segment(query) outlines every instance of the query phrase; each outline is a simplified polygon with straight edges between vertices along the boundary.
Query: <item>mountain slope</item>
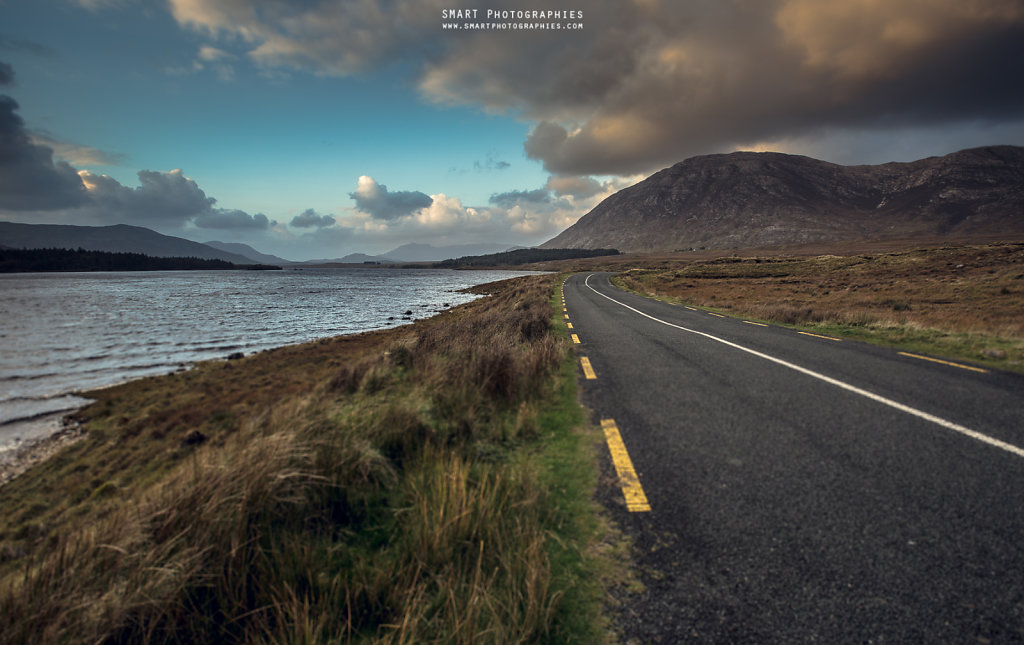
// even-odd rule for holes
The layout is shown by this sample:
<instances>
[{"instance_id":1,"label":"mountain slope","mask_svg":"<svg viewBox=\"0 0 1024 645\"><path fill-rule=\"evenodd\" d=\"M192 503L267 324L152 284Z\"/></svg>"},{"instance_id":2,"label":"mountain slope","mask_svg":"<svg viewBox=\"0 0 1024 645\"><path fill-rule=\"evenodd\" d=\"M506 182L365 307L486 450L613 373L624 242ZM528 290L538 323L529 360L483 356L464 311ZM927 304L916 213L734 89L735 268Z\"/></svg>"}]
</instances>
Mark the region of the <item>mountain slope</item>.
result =
<instances>
[{"instance_id":1,"label":"mountain slope","mask_svg":"<svg viewBox=\"0 0 1024 645\"><path fill-rule=\"evenodd\" d=\"M145 228L127 225L96 226L28 224L5 222L0 222L0 244L18 249L47 248L83 249L95 251L140 253L154 257L195 257L203 259L217 259L239 264L253 264L252 260L244 256L219 250L200 243L176 237L164 235Z\"/></svg>"},{"instance_id":2,"label":"mountain slope","mask_svg":"<svg viewBox=\"0 0 1024 645\"><path fill-rule=\"evenodd\" d=\"M262 253L247 244L216 241L209 241L204 244L213 248L247 258L252 262L272 265L291 264L292 262L274 255Z\"/></svg>"},{"instance_id":3,"label":"mountain slope","mask_svg":"<svg viewBox=\"0 0 1024 645\"><path fill-rule=\"evenodd\" d=\"M685 160L607 198L574 224L540 248L616 248L622 251L674 250L698 247L723 248L866 238L1005 234L1024 235L1024 147L998 146L967 150L908 163L855 166L843 166L796 155L744 152L696 157Z\"/></svg>"}]
</instances>

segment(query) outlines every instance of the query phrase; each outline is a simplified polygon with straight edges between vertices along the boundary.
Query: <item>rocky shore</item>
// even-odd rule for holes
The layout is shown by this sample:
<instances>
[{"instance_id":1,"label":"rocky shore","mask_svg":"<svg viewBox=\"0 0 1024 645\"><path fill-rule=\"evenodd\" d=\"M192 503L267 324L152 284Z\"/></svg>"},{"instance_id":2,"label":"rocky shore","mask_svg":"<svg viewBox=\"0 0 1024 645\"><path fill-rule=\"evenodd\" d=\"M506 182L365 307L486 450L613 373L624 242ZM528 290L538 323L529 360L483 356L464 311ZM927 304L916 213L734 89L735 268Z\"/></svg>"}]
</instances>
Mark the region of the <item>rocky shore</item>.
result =
<instances>
[{"instance_id":1,"label":"rocky shore","mask_svg":"<svg viewBox=\"0 0 1024 645\"><path fill-rule=\"evenodd\" d=\"M56 431L45 435L25 440L0 457L0 488L16 477L34 465L47 459L60 450L64 446L74 442L85 436L85 430L69 415L54 415L53 423L57 427Z\"/></svg>"}]
</instances>

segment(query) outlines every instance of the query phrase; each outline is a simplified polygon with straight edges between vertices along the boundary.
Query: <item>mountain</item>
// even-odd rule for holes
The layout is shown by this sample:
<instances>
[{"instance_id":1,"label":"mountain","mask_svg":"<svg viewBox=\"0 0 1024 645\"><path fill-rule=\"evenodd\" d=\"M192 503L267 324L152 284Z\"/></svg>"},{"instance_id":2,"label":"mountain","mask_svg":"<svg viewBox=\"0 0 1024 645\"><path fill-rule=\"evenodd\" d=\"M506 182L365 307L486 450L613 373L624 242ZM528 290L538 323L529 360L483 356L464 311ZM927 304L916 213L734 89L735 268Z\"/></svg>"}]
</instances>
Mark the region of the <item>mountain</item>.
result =
<instances>
[{"instance_id":1,"label":"mountain","mask_svg":"<svg viewBox=\"0 0 1024 645\"><path fill-rule=\"evenodd\" d=\"M17 249L40 249L45 248L82 249L95 251L139 253L154 257L191 257L222 260L237 264L252 264L252 260L246 257L216 249L200 243L176 237L164 235L145 228L127 225L97 226L53 225L0 222L0 244Z\"/></svg>"},{"instance_id":2,"label":"mountain","mask_svg":"<svg viewBox=\"0 0 1024 645\"><path fill-rule=\"evenodd\" d=\"M484 255L506 251L515 248L523 248L499 244L470 244L436 247L428 244L416 243L407 243L381 255L397 262L432 262L468 256Z\"/></svg>"},{"instance_id":3,"label":"mountain","mask_svg":"<svg viewBox=\"0 0 1024 645\"><path fill-rule=\"evenodd\" d=\"M262 253L250 246L242 243L231 243L216 241L209 241L204 244L213 248L247 258L252 262L262 264L276 265L287 264L291 264L294 262L273 255Z\"/></svg>"},{"instance_id":4,"label":"mountain","mask_svg":"<svg viewBox=\"0 0 1024 645\"><path fill-rule=\"evenodd\" d=\"M345 263L377 263L392 264L397 261L381 256L373 256L361 253L352 253L341 258L336 262Z\"/></svg>"},{"instance_id":5,"label":"mountain","mask_svg":"<svg viewBox=\"0 0 1024 645\"><path fill-rule=\"evenodd\" d=\"M330 258L314 259L303 261L302 264L313 265L342 264L365 264L369 263L392 264L399 262L382 256L369 255L362 253L352 253L340 258Z\"/></svg>"},{"instance_id":6,"label":"mountain","mask_svg":"<svg viewBox=\"0 0 1024 645\"><path fill-rule=\"evenodd\" d=\"M686 249L698 247L725 248L872 238L905 238L919 236L1024 235L1024 147L994 146L967 150L907 163L843 166L797 155L743 152L695 157L685 160L605 199L568 229L540 246L544 248L615 248L625 252Z\"/></svg>"}]
</instances>

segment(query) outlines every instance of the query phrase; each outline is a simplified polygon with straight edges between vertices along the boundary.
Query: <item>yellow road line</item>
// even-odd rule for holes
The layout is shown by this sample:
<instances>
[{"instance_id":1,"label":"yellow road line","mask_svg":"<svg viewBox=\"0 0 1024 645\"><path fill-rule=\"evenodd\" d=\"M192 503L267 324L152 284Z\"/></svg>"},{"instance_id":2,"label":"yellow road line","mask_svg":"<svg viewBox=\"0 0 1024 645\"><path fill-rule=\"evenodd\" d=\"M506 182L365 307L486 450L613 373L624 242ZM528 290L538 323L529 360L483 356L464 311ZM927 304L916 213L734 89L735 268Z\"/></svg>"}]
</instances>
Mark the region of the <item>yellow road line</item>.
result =
<instances>
[{"instance_id":1,"label":"yellow road line","mask_svg":"<svg viewBox=\"0 0 1024 645\"><path fill-rule=\"evenodd\" d=\"M593 380L597 378L595 373L588 358L586 357L580 357L580 363L586 379Z\"/></svg>"},{"instance_id":2,"label":"yellow road line","mask_svg":"<svg viewBox=\"0 0 1024 645\"><path fill-rule=\"evenodd\" d=\"M841 339L811 333L805 332L797 332L800 334L818 338L825 339L838 342L841 342Z\"/></svg>"},{"instance_id":3,"label":"yellow road line","mask_svg":"<svg viewBox=\"0 0 1024 645\"><path fill-rule=\"evenodd\" d=\"M565 319L567 320L571 317L566 313L564 316Z\"/></svg>"},{"instance_id":4,"label":"yellow road line","mask_svg":"<svg viewBox=\"0 0 1024 645\"><path fill-rule=\"evenodd\" d=\"M571 322L566 322L568 330L569 329L573 329L573 326Z\"/></svg>"},{"instance_id":5,"label":"yellow road line","mask_svg":"<svg viewBox=\"0 0 1024 645\"><path fill-rule=\"evenodd\" d=\"M649 512L651 508L617 427L613 419L602 419L601 423L614 465L618 473L620 485L624 495L627 508L630 512Z\"/></svg>"},{"instance_id":6,"label":"yellow road line","mask_svg":"<svg viewBox=\"0 0 1024 645\"><path fill-rule=\"evenodd\" d=\"M694 311L698 311L698 309L693 307L687 306L684 305L685 308Z\"/></svg>"},{"instance_id":7,"label":"yellow road line","mask_svg":"<svg viewBox=\"0 0 1024 645\"><path fill-rule=\"evenodd\" d=\"M744 320L743 323L759 326L766 327L769 325L765 324L751 321Z\"/></svg>"},{"instance_id":8,"label":"yellow road line","mask_svg":"<svg viewBox=\"0 0 1024 645\"><path fill-rule=\"evenodd\" d=\"M581 342L577 334L571 334L572 341L576 344L580 344Z\"/></svg>"},{"instance_id":9,"label":"yellow road line","mask_svg":"<svg viewBox=\"0 0 1024 645\"><path fill-rule=\"evenodd\" d=\"M711 312L705 312L708 313L710 315L715 316L721 318L725 318L726 316Z\"/></svg>"},{"instance_id":10,"label":"yellow road line","mask_svg":"<svg viewBox=\"0 0 1024 645\"><path fill-rule=\"evenodd\" d=\"M987 373L988 369L979 368L934 358L909 353L900 351L898 354L904 356L915 358L954 367L981 373Z\"/></svg>"}]
</instances>

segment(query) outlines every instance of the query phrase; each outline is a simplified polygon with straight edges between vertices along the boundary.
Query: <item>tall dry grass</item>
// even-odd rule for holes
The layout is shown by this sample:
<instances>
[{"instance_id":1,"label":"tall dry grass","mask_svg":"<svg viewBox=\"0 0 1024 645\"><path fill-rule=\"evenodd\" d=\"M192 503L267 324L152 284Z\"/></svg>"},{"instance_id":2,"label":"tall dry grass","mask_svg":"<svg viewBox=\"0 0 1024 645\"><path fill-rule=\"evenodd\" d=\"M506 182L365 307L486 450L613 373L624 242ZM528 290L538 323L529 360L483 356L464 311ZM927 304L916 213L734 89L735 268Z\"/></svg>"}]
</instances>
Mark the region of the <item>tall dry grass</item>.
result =
<instances>
[{"instance_id":1,"label":"tall dry grass","mask_svg":"<svg viewBox=\"0 0 1024 645\"><path fill-rule=\"evenodd\" d=\"M781 257L725 257L696 261L680 261L664 266L634 269L619 275L620 284L640 293L674 298L692 305L731 311L739 315L786 324L816 326L890 344L910 344L916 349L984 362L1012 369L1023 369L1024 352L1024 244L1003 243L980 246L955 246L853 256Z\"/></svg>"},{"instance_id":2,"label":"tall dry grass","mask_svg":"<svg viewBox=\"0 0 1024 645\"><path fill-rule=\"evenodd\" d=\"M211 439L152 477L125 478L105 504L82 504L53 519L49 533L19 542L0 582L0 640L13 643L98 642L166 643L273 642L487 643L570 642L575 638L557 621L574 576L558 575L551 554L559 550L558 501L541 485L535 443L542 432L539 409L550 404L568 349L551 331L553 276L514 281L483 300L393 333L386 344L352 355L301 388L308 366L282 361L280 378L292 384L281 398L239 403L229 428L203 425ZM107 408L99 425L113 442L145 436L146 419L182 418L171 410ZM244 362L234 370L228 390L247 380ZM124 469L146 470L142 461ZM204 413L193 418L224 418ZM44 476L32 470L21 477Z\"/></svg>"}]
</instances>

